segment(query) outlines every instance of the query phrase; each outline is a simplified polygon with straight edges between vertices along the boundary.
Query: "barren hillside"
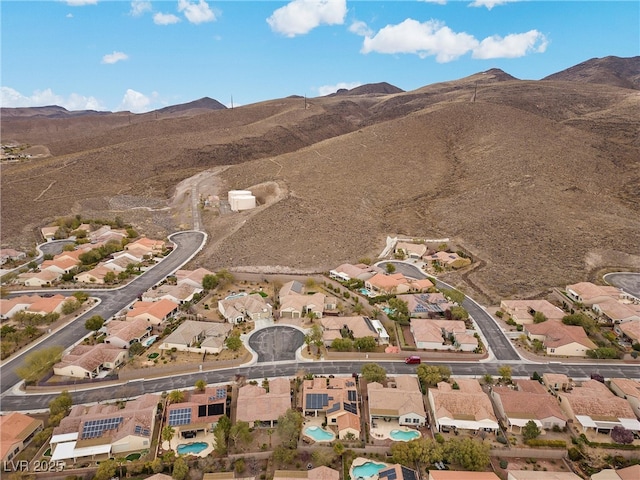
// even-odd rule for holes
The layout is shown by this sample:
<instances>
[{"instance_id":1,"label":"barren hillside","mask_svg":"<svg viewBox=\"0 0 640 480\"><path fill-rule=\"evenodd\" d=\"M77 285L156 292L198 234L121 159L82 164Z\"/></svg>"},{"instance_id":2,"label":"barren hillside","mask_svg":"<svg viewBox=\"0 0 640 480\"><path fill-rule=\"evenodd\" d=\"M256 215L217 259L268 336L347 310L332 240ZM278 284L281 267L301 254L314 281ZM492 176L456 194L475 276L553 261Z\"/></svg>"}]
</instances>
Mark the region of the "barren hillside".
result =
<instances>
[{"instance_id":1,"label":"barren hillside","mask_svg":"<svg viewBox=\"0 0 640 480\"><path fill-rule=\"evenodd\" d=\"M210 191L223 195L230 189L261 185L259 198L268 203L251 212L221 216L203 211L203 220L212 240L197 262L210 268L266 266L320 271L342 262L377 256L387 235L400 234L413 237L450 237L480 261L479 267L451 278L496 300L501 296L533 296L552 286L585 279L602 269L618 267L640 269L640 139L640 98L633 88L569 81L520 81L495 68L457 81L430 85L411 92L379 93L377 86L360 88L357 93L309 99L295 97L203 113L167 115L156 119L153 114L121 118L122 114L57 119L12 117L2 121L2 138L47 146L53 157L2 166L2 244L20 247L35 241L34 230L56 216L71 212L91 216L122 216L152 236L184 227L185 212L165 207L189 204L175 197L177 183L208 169L226 166L210 185Z\"/></svg>"}]
</instances>

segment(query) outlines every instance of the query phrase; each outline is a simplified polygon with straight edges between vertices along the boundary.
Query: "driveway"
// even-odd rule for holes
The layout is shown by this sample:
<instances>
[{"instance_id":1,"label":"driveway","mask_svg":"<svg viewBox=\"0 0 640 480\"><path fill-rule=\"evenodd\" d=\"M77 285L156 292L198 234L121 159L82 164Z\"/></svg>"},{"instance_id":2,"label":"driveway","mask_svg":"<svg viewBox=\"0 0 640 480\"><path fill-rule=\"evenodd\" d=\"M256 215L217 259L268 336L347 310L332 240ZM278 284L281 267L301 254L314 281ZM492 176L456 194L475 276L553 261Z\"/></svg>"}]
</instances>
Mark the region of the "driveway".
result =
<instances>
[{"instance_id":1,"label":"driveway","mask_svg":"<svg viewBox=\"0 0 640 480\"><path fill-rule=\"evenodd\" d=\"M258 330L249 337L249 345L258 355L258 363L278 361L291 361L296 359L295 354L296 350L302 346L304 342L304 334L299 330L292 327L278 325Z\"/></svg>"}]
</instances>

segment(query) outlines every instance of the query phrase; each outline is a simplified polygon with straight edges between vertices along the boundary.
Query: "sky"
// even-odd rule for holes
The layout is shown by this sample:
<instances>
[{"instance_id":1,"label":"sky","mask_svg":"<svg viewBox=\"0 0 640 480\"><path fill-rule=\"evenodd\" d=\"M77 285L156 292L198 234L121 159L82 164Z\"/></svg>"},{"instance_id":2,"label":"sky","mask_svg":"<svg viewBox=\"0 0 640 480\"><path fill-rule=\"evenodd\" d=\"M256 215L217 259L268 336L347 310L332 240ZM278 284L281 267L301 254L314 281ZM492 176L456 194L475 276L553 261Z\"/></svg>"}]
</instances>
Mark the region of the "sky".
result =
<instances>
[{"instance_id":1,"label":"sky","mask_svg":"<svg viewBox=\"0 0 640 480\"><path fill-rule=\"evenodd\" d=\"M230 107L295 95L315 97L368 83L387 82L407 91L438 82L454 80L496 67L520 79L537 80L595 57L640 55L640 1L428 0L296 0L288 1L140 0L0 0L1 30L0 86L2 107L59 105L71 110L130 111L136 114L209 96Z\"/></svg>"}]
</instances>

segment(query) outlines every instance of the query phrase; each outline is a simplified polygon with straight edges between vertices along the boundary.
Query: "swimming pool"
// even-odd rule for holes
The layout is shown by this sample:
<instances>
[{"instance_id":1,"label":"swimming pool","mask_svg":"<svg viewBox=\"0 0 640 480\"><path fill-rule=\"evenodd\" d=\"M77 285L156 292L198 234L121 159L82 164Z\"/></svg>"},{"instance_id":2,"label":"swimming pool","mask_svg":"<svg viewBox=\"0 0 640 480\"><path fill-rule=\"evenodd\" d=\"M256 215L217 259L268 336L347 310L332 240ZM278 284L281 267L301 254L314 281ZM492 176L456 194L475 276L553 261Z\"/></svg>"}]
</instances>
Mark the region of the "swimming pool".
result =
<instances>
[{"instance_id":1,"label":"swimming pool","mask_svg":"<svg viewBox=\"0 0 640 480\"><path fill-rule=\"evenodd\" d=\"M391 439L397 441L409 441L420 437L420 433L415 430L399 430L395 429L390 431L390 435Z\"/></svg>"},{"instance_id":2,"label":"swimming pool","mask_svg":"<svg viewBox=\"0 0 640 480\"><path fill-rule=\"evenodd\" d=\"M383 309L382 309L387 315L396 313L395 312L395 309L394 309L387 307L383 307Z\"/></svg>"},{"instance_id":3,"label":"swimming pool","mask_svg":"<svg viewBox=\"0 0 640 480\"><path fill-rule=\"evenodd\" d=\"M192 454L198 454L202 451L208 447L208 444L204 442L193 442L195 443L181 444L177 446L177 453L181 455Z\"/></svg>"},{"instance_id":4,"label":"swimming pool","mask_svg":"<svg viewBox=\"0 0 640 480\"><path fill-rule=\"evenodd\" d=\"M357 479L363 478L364 479L371 477L386 467L386 465L368 461L363 464L352 468L352 473L354 478Z\"/></svg>"},{"instance_id":5,"label":"swimming pool","mask_svg":"<svg viewBox=\"0 0 640 480\"><path fill-rule=\"evenodd\" d=\"M361 288L359 291L362 295L367 296L371 296L371 292L369 290L365 288Z\"/></svg>"},{"instance_id":6,"label":"swimming pool","mask_svg":"<svg viewBox=\"0 0 640 480\"><path fill-rule=\"evenodd\" d=\"M321 442L326 442L331 441L336 437L333 433L323 429L317 426L310 426L305 428L304 434L312 438L316 441Z\"/></svg>"}]
</instances>

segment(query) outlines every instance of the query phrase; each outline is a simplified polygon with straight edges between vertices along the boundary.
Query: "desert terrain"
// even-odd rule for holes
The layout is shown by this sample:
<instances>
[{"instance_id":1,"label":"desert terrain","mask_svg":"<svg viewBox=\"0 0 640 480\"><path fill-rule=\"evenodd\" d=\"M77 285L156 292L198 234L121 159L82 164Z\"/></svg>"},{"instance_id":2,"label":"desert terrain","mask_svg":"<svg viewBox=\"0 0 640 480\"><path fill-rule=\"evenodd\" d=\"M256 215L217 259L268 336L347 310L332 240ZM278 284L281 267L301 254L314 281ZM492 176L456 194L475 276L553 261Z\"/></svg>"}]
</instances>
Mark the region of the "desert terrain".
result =
<instances>
[{"instance_id":1,"label":"desert terrain","mask_svg":"<svg viewBox=\"0 0 640 480\"><path fill-rule=\"evenodd\" d=\"M209 245L193 262L214 269L319 272L343 262L378 256L388 235L421 238L448 238L476 260L470 269L452 274L447 278L466 291L493 303L504 297L538 297L554 286L591 279L610 269L640 269L640 57L624 59L610 58L592 60L540 81L519 80L499 70L489 70L460 80L431 85L407 93L383 83L319 98L288 97L227 110L212 101L143 115L84 112L72 115L54 109L36 115L29 109L2 109L2 142L16 142L48 151L51 155L2 165L1 245L25 249L40 241L37 230L58 216L76 214L95 218L120 216L150 237L193 226L192 195L225 197L230 189L251 189L258 199L258 209L224 215L214 208L197 209L198 220L209 235Z\"/></svg>"}]
</instances>

